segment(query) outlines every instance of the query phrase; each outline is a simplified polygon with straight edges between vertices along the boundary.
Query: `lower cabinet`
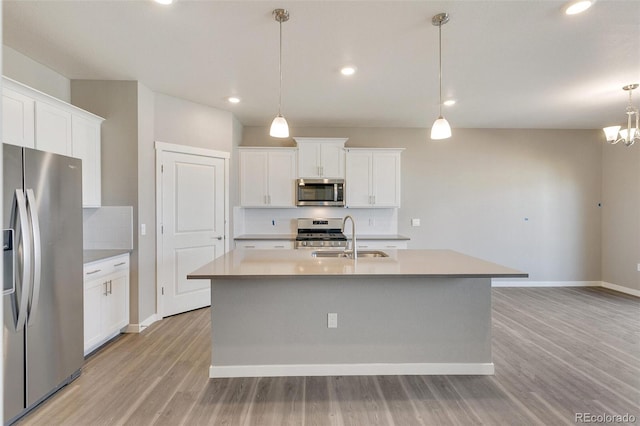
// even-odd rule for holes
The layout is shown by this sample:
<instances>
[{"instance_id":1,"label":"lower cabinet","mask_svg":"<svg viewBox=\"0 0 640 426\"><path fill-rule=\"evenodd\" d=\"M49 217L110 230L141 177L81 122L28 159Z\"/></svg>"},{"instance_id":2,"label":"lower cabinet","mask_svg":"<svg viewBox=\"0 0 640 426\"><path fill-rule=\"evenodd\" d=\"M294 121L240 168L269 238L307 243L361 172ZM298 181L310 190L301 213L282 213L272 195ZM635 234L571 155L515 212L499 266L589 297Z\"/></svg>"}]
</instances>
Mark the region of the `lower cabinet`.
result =
<instances>
[{"instance_id":1,"label":"lower cabinet","mask_svg":"<svg viewBox=\"0 0 640 426\"><path fill-rule=\"evenodd\" d=\"M293 249L294 245L293 241L287 240L236 240L235 243L235 248L238 249L240 248L245 249Z\"/></svg>"},{"instance_id":2,"label":"lower cabinet","mask_svg":"<svg viewBox=\"0 0 640 426\"><path fill-rule=\"evenodd\" d=\"M408 249L408 244L407 240L357 240L357 248L366 250L371 249L379 250L384 249Z\"/></svg>"},{"instance_id":3,"label":"lower cabinet","mask_svg":"<svg viewBox=\"0 0 640 426\"><path fill-rule=\"evenodd\" d=\"M84 353L87 354L121 332L121 330L129 324L129 255L125 254L85 264L84 269Z\"/></svg>"}]
</instances>

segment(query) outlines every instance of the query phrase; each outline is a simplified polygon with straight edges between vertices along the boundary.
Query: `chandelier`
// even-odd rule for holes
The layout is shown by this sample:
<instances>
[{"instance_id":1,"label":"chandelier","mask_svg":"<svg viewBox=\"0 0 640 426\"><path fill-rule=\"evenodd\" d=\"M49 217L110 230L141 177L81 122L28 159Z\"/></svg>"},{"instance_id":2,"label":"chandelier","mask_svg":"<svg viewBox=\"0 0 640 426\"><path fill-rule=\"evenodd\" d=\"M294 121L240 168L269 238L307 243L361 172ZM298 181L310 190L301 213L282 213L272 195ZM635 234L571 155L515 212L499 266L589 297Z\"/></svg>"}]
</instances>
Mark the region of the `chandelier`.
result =
<instances>
[{"instance_id":1,"label":"chandelier","mask_svg":"<svg viewBox=\"0 0 640 426\"><path fill-rule=\"evenodd\" d=\"M622 89L629 92L629 102L626 109L627 119L627 128L620 130L622 126L612 126L603 128L607 141L612 144L616 144L622 141L626 146L630 146L640 139L639 112L638 107L634 106L632 102L632 91L640 86L637 83L624 86Z\"/></svg>"}]
</instances>

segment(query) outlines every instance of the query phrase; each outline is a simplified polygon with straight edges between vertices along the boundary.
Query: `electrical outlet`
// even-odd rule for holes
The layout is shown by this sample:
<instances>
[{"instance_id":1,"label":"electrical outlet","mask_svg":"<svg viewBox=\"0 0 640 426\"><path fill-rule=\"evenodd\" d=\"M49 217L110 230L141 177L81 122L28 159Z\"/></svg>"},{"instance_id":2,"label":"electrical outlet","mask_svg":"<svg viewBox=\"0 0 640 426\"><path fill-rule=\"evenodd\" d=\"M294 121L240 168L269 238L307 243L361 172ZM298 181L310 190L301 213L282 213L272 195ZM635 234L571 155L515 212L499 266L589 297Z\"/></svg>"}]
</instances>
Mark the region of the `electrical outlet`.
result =
<instances>
[{"instance_id":1,"label":"electrical outlet","mask_svg":"<svg viewBox=\"0 0 640 426\"><path fill-rule=\"evenodd\" d=\"M146 224L141 224L140 227L140 232L142 236L146 235Z\"/></svg>"},{"instance_id":2,"label":"electrical outlet","mask_svg":"<svg viewBox=\"0 0 640 426\"><path fill-rule=\"evenodd\" d=\"M412 218L411 221L411 226L414 227L419 227L421 223L419 218Z\"/></svg>"},{"instance_id":3,"label":"electrical outlet","mask_svg":"<svg viewBox=\"0 0 640 426\"><path fill-rule=\"evenodd\" d=\"M337 313L328 313L327 316L327 324L328 328L337 328Z\"/></svg>"},{"instance_id":4,"label":"electrical outlet","mask_svg":"<svg viewBox=\"0 0 640 426\"><path fill-rule=\"evenodd\" d=\"M271 222L272 226L276 226L276 220L274 219L273 218Z\"/></svg>"},{"instance_id":5,"label":"electrical outlet","mask_svg":"<svg viewBox=\"0 0 640 426\"><path fill-rule=\"evenodd\" d=\"M637 271L640 272L640 263L638 263L637 266Z\"/></svg>"}]
</instances>

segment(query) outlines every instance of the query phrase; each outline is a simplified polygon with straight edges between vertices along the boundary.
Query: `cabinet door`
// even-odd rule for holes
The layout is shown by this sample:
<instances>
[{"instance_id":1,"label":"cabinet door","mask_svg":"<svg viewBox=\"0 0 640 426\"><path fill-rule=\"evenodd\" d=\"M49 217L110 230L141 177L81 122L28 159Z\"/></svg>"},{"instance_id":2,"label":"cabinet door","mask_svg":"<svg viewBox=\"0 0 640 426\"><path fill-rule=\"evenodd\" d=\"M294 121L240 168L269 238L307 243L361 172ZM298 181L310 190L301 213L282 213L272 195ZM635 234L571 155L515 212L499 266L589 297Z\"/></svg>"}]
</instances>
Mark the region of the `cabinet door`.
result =
<instances>
[{"instance_id":1,"label":"cabinet door","mask_svg":"<svg viewBox=\"0 0 640 426\"><path fill-rule=\"evenodd\" d=\"M35 148L34 129L34 116L35 100L9 89L4 88L2 92L2 142L8 144L32 148Z\"/></svg>"},{"instance_id":2,"label":"cabinet door","mask_svg":"<svg viewBox=\"0 0 640 426\"><path fill-rule=\"evenodd\" d=\"M320 144L316 143L298 143L298 177L303 178L318 178L320 175Z\"/></svg>"},{"instance_id":3,"label":"cabinet door","mask_svg":"<svg viewBox=\"0 0 640 426\"><path fill-rule=\"evenodd\" d=\"M88 119L77 115L73 115L72 120L72 156L82 160L82 197L83 207L101 207L101 153L100 128L101 122Z\"/></svg>"},{"instance_id":4,"label":"cabinet door","mask_svg":"<svg viewBox=\"0 0 640 426\"><path fill-rule=\"evenodd\" d=\"M325 178L344 178L344 165L345 159L344 146L344 142L338 143L322 143L320 149L320 162L322 177Z\"/></svg>"},{"instance_id":5,"label":"cabinet door","mask_svg":"<svg viewBox=\"0 0 640 426\"><path fill-rule=\"evenodd\" d=\"M345 180L346 192L345 203L347 207L371 207L371 191L372 157L371 153L367 152L363 152L351 151L346 154L346 176Z\"/></svg>"},{"instance_id":6,"label":"cabinet door","mask_svg":"<svg viewBox=\"0 0 640 426\"><path fill-rule=\"evenodd\" d=\"M107 295L104 299L105 303L104 307L103 324L104 335L110 335L118 332L129 323L128 312L128 274L119 273L104 278L107 282Z\"/></svg>"},{"instance_id":7,"label":"cabinet door","mask_svg":"<svg viewBox=\"0 0 640 426\"><path fill-rule=\"evenodd\" d=\"M374 207L400 207L400 154L391 152L375 152L372 157L372 197L373 195L372 203Z\"/></svg>"},{"instance_id":8,"label":"cabinet door","mask_svg":"<svg viewBox=\"0 0 640 426\"><path fill-rule=\"evenodd\" d=\"M102 279L91 281L85 283L83 309L84 307L84 351L85 355L99 344L103 340L102 321L102 305L105 294L106 288Z\"/></svg>"},{"instance_id":9,"label":"cabinet door","mask_svg":"<svg viewBox=\"0 0 640 426\"><path fill-rule=\"evenodd\" d=\"M270 151L268 157L268 201L269 207L295 207L295 191L296 162L294 150L284 150L282 151Z\"/></svg>"},{"instance_id":10,"label":"cabinet door","mask_svg":"<svg viewBox=\"0 0 640 426\"><path fill-rule=\"evenodd\" d=\"M42 151L50 152L68 156L72 154L71 112L55 107L43 102L36 102L35 129L35 148Z\"/></svg>"},{"instance_id":11,"label":"cabinet door","mask_svg":"<svg viewBox=\"0 0 640 426\"><path fill-rule=\"evenodd\" d=\"M264 207L267 203L267 152L263 151L241 151L239 155L240 165L240 191L241 205L245 207Z\"/></svg>"}]
</instances>

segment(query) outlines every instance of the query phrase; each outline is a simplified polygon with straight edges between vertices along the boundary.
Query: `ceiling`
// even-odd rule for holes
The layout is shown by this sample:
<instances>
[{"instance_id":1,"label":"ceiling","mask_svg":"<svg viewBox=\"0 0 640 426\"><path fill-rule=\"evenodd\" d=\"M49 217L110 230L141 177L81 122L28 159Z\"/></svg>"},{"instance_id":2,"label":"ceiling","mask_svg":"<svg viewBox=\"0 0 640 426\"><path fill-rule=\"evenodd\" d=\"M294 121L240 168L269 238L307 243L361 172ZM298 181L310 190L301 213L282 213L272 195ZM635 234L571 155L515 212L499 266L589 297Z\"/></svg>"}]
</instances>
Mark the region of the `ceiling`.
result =
<instances>
[{"instance_id":1,"label":"ceiling","mask_svg":"<svg viewBox=\"0 0 640 426\"><path fill-rule=\"evenodd\" d=\"M356 127L430 127L438 114L438 29L430 23L432 15L448 11L451 21L442 27L443 47L443 97L456 99L457 104L442 109L453 128L530 128L589 129L623 123L627 97L621 86L640 81L640 0L601 0L581 15L567 16L562 13L563 1L520 0L500 1L177 1L169 7L149 1L3 1L3 43L71 79L136 80L155 91L230 111L246 126L268 126L278 110L278 24L271 15L274 8L287 8L291 17L283 26L283 113L291 126ZM357 66L356 75L344 78L338 70L347 63ZM234 106L225 100L233 94L243 100ZM640 103L640 90L636 90L635 103Z\"/></svg>"}]
</instances>

